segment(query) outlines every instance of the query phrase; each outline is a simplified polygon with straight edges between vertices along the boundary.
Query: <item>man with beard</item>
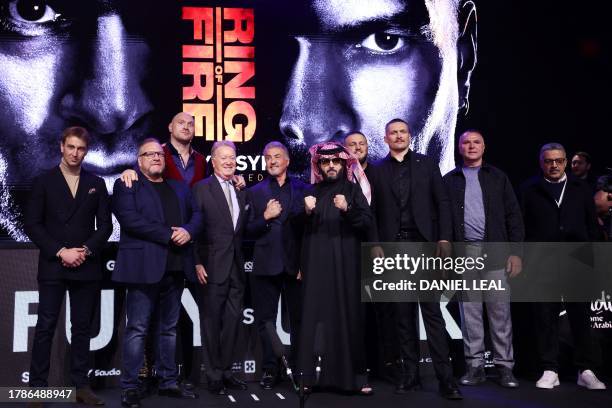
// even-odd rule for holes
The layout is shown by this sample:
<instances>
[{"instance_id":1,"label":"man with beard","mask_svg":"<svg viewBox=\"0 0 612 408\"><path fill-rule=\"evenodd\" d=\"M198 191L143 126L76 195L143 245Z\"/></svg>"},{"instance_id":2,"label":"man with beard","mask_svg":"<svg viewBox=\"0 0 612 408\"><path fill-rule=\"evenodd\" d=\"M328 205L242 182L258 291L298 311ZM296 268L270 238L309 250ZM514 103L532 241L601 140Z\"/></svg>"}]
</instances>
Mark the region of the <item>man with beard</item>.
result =
<instances>
[{"instance_id":1,"label":"man with beard","mask_svg":"<svg viewBox=\"0 0 612 408\"><path fill-rule=\"evenodd\" d=\"M449 242L452 237L452 225L449 200L445 190L438 166L434 161L410 149L411 135L407 122L402 119L392 119L385 127L385 141L388 145L390 152L388 156L373 165L370 174L373 200L372 208L376 223L371 241L390 242L437 242L437 255L450 256ZM427 334L427 339L441 395L449 399L461 399L462 395L455 382L449 360L449 348L445 326L439 303L433 302L405 302L396 304L394 316L400 351L399 355L401 376L396 388L396 393L405 393L421 386L418 366L420 358L419 351L418 318L417 309L419 305L421 310ZM375 256L384 257L380 250Z\"/></svg>"},{"instance_id":2,"label":"man with beard","mask_svg":"<svg viewBox=\"0 0 612 408\"><path fill-rule=\"evenodd\" d=\"M177 386L178 373L175 359L176 341L176 326L178 322L184 279L196 282L194 249L190 242L201 229L202 221L199 211L193 206L191 192L187 186L174 180L166 180L163 175L165 165L163 149L156 139L145 139L138 150L138 164L141 178L129 189L119 178L114 184L113 210L121 226L121 235L112 280L127 285L126 305L127 323L123 340L123 366L121 379L122 405L131 408L139 408L140 386L138 375L144 361L145 340L153 319L155 319L155 367L159 382L159 394L176 398L194 399L198 396L191 391Z\"/></svg>"},{"instance_id":3,"label":"man with beard","mask_svg":"<svg viewBox=\"0 0 612 408\"><path fill-rule=\"evenodd\" d=\"M71 356L71 380L77 389L76 400L91 405L104 405L103 401L90 391L88 378L91 323L96 302L99 297L99 284L102 277L100 253L111 232L112 228L108 194L103 180L83 170L81 165L88 151L89 137L87 130L80 127L71 127L64 131L60 145L62 158L60 164L35 180L26 211L25 228L29 238L40 248L38 275L39 287L39 300L38 315L33 344L30 372L30 387L46 387L49 369L52 340L66 291L70 293L70 308L72 341Z\"/></svg>"},{"instance_id":4,"label":"man with beard","mask_svg":"<svg viewBox=\"0 0 612 408\"><path fill-rule=\"evenodd\" d=\"M359 263L360 245L372 223L372 218L367 201L359 185L368 182L357 160L340 144L330 142L311 146L311 181L314 185L310 194L304 198L305 214L304 237L301 267L304 281L302 326L300 336L300 348L298 352L298 367L311 385L315 367L316 353L324 353L320 386L369 395L374 392L367 382L363 337L362 306L360 302L360 274ZM322 347L319 339L323 340L325 350L315 350Z\"/></svg>"},{"instance_id":5,"label":"man with beard","mask_svg":"<svg viewBox=\"0 0 612 408\"><path fill-rule=\"evenodd\" d=\"M361 166L367 177L368 171L368 141L365 135L358 131L351 131L344 139L344 145L347 150L351 153L358 159Z\"/></svg>"},{"instance_id":6,"label":"man with beard","mask_svg":"<svg viewBox=\"0 0 612 408\"><path fill-rule=\"evenodd\" d=\"M297 348L301 307L301 286L299 282L299 258L302 229L298 217L303 211L303 200L306 184L299 180L288 176L287 171L290 162L287 148L279 142L273 141L265 146L263 152L269 177L248 190L249 216L246 232L255 241L253 259L253 269L250 275L251 293L256 320L262 346L262 359L261 368L263 372L260 384L263 389L271 389L276 382L278 362L265 326L270 323L276 326L280 297L282 292L283 305L289 314L289 330L292 349L290 360L293 367Z\"/></svg>"},{"instance_id":7,"label":"man with beard","mask_svg":"<svg viewBox=\"0 0 612 408\"><path fill-rule=\"evenodd\" d=\"M467 112L471 75L476 63L476 6L472 0L374 0L370 1L303 0L281 3L274 1L268 7L274 11L270 25L286 32L294 41L295 51L286 55L295 55L279 122L293 157L305 156L308 146L328 140L340 141L354 128L368 136L371 160L378 160L386 155L387 149L380 131L388 121L395 117L405 117L412 126L414 151L431 157L445 173L454 167L454 131L459 111Z\"/></svg>"}]
</instances>

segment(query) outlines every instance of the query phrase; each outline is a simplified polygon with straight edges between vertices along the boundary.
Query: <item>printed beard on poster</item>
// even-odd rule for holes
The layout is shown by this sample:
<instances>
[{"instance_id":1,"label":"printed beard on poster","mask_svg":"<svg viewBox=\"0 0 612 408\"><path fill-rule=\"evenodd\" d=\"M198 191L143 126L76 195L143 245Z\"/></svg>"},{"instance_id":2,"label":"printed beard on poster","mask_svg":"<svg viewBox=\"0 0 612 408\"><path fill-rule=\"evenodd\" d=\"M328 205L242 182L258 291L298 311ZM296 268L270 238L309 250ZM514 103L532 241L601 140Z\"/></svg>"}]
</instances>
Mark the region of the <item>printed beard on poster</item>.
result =
<instances>
[{"instance_id":1,"label":"printed beard on poster","mask_svg":"<svg viewBox=\"0 0 612 408\"><path fill-rule=\"evenodd\" d=\"M182 71L189 85L182 88L183 110L193 115L195 119L195 137L205 137L205 141L230 140L236 143L247 142L253 138L256 128L256 116L254 107L255 93L255 86L246 83L252 83L255 75L255 52L254 39L255 29L254 10L246 8L208 7L182 7L182 19L193 23L193 34L188 43L182 45Z\"/></svg>"}]
</instances>

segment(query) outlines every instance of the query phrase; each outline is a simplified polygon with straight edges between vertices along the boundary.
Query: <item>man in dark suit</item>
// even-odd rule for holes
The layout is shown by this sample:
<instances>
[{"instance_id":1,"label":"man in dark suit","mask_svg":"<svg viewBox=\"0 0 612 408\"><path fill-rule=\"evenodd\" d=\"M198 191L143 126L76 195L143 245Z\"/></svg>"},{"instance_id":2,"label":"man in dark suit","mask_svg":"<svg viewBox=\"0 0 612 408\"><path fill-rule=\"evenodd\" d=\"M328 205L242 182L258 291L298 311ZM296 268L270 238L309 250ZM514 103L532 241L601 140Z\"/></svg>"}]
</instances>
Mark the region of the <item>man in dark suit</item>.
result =
<instances>
[{"instance_id":1,"label":"man in dark suit","mask_svg":"<svg viewBox=\"0 0 612 408\"><path fill-rule=\"evenodd\" d=\"M273 141L265 146L263 152L269 177L248 190L249 215L246 230L248 236L255 240L253 269L250 275L251 294L260 338L262 345L262 377L259 385L265 389L271 389L276 382L278 362L273 350L269 335L266 331L266 324L271 323L276 326L279 298L283 292L283 304L287 305L290 322L289 330L293 357L297 348L301 299L299 280L299 258L302 229L298 217L303 211L303 194L306 184L287 175L287 168L290 161L287 148L281 142Z\"/></svg>"},{"instance_id":2,"label":"man in dark suit","mask_svg":"<svg viewBox=\"0 0 612 408\"><path fill-rule=\"evenodd\" d=\"M231 371L239 325L241 320L245 280L243 264L242 239L246 217L246 200L245 193L234 188L232 181L236 167L236 147L231 141L218 141L213 144L211 151L211 158L214 174L194 185L193 193L197 206L203 217L203 231L197 240L197 254L200 260L196 268L198 279L203 285L199 298L200 319L204 349L203 355L209 389L212 394L225 394L225 387L246 390L246 383L236 378Z\"/></svg>"},{"instance_id":3,"label":"man in dark suit","mask_svg":"<svg viewBox=\"0 0 612 408\"><path fill-rule=\"evenodd\" d=\"M30 371L30 387L46 387L49 368L52 340L66 290L70 293L71 335L71 380L77 389L76 396L78 401L91 405L101 405L105 403L91 391L87 375L89 367L89 346L91 335L91 321L96 302L99 298L99 282L102 277L100 253L112 231L108 194L103 180L81 169L81 164L87 152L89 141L88 131L80 127L69 127L63 133L60 146L62 157L60 164L37 178L34 182L26 210L24 227L29 237L40 249L38 273L39 289L39 300L38 317L34 338Z\"/></svg>"},{"instance_id":4,"label":"man in dark suit","mask_svg":"<svg viewBox=\"0 0 612 408\"><path fill-rule=\"evenodd\" d=\"M521 204L525 226L525 240L533 242L582 242L595 241L600 238L592 190L588 184L579 179L567 177L565 170L567 163L566 152L563 146L557 143L550 143L543 146L540 151L540 165L543 175L530 179L521 186ZM536 384L538 388L551 389L559 385L558 368L560 302L548 303L542 302L534 304L534 312L538 353L543 374ZM601 390L607 387L600 381L592 371L599 363L591 332L589 317L590 313L588 303L565 302L565 306L575 344L574 361L579 370L577 384L590 390ZM539 273L544 276L553 268L546 268ZM560 299L563 293L558 293Z\"/></svg>"},{"instance_id":5,"label":"man in dark suit","mask_svg":"<svg viewBox=\"0 0 612 408\"><path fill-rule=\"evenodd\" d=\"M411 137L407 123L401 119L394 119L385 126L385 142L389 145L390 152L384 159L372 165L368 176L372 187L372 207L376 223L372 237L373 241L390 242L438 242L437 254L445 255L450 252L449 241L452 236L450 205L442 180L438 166L434 161L409 149ZM418 367L419 358L418 313L418 303L413 302L397 303L394 311L401 364L400 371L400 380L396 388L396 393L404 393L420 386ZM462 399L461 394L452 375L452 370L449 360L449 348L445 326L439 303L420 302L430 350L441 393L447 399ZM381 252L375 256L385 256Z\"/></svg>"},{"instance_id":6,"label":"man in dark suit","mask_svg":"<svg viewBox=\"0 0 612 408\"><path fill-rule=\"evenodd\" d=\"M193 208L190 190L184 183L164 179L162 175L165 166L163 148L156 139L144 139L138 151L138 165L142 176L129 188L119 179L114 183L113 210L121 226L121 235L117 257L112 277L114 281L126 284L128 290L126 300L127 321L123 346L123 367L121 380L122 394L122 405L129 407L139 407L139 386L138 373L143 363L145 339L152 318L156 319L156 342L155 359L156 371L159 378L159 394L177 398L194 399L198 397L192 391L179 387L177 383L178 372L175 359L176 339L176 327L179 315L184 278L196 282L194 250L190 242L201 228L201 219L199 211Z\"/></svg>"}]
</instances>

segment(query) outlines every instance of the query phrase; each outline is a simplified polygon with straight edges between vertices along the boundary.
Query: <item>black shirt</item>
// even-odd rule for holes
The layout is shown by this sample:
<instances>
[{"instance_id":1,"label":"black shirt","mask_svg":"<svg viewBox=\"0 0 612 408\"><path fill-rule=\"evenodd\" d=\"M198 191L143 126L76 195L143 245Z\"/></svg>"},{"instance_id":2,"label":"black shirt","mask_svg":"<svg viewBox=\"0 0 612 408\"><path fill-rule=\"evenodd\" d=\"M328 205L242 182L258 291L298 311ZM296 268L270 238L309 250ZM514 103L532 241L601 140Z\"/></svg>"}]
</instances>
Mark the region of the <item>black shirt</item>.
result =
<instances>
[{"instance_id":1,"label":"black shirt","mask_svg":"<svg viewBox=\"0 0 612 408\"><path fill-rule=\"evenodd\" d=\"M417 231L418 229L415 222L412 209L411 200L411 187L410 152L407 152L401 162L391 156L393 180L393 190L398 198L400 211L400 231Z\"/></svg>"},{"instance_id":2,"label":"black shirt","mask_svg":"<svg viewBox=\"0 0 612 408\"><path fill-rule=\"evenodd\" d=\"M291 196L291 189L290 182L287 176L284 183L281 187L275 177L269 177L269 182L272 198L280 202L282 210L280 216L273 220L270 220L270 222L278 222L282 224L287 218L289 214L290 210Z\"/></svg>"},{"instance_id":3,"label":"black shirt","mask_svg":"<svg viewBox=\"0 0 612 408\"><path fill-rule=\"evenodd\" d=\"M155 189L160 198L164 215L165 223L169 227L182 225L182 218L178 198L170 185L165 181L161 182L151 182L151 184ZM168 249L168 254L166 268L167 271L183 271L183 263L180 248L171 242Z\"/></svg>"}]
</instances>

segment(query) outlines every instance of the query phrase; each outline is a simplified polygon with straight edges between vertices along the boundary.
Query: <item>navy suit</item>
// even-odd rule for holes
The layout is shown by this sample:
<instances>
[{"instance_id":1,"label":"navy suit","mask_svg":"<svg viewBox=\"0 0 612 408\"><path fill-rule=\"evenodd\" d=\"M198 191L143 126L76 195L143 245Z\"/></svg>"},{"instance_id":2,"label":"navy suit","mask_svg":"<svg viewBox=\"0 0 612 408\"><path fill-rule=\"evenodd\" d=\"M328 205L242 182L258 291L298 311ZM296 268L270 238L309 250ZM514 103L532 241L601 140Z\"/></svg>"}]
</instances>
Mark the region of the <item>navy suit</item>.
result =
<instances>
[{"instance_id":1,"label":"navy suit","mask_svg":"<svg viewBox=\"0 0 612 408\"><path fill-rule=\"evenodd\" d=\"M171 245L172 227L165 222L164 208L169 203L163 203L161 197L153 184L140 173L138 181L134 182L132 188L127 188L120 179L115 182L112 204L113 210L121 226L121 235L117 257L112 277L114 281L127 284L128 291L126 299L127 323L124 336L121 386L123 390L137 389L139 385L138 374L143 364L145 339L153 314L156 321L156 333L155 368L160 381L159 385L160 389L176 387L178 374L175 358L176 342L176 328L179 316L184 277L196 282L193 244L188 243L179 248L183 267L181 271L167 271L168 252ZM181 225L193 238L198 234L202 223L200 211L192 205L192 198L189 188L182 183L172 180L165 180L176 197L180 214Z\"/></svg>"},{"instance_id":2,"label":"navy suit","mask_svg":"<svg viewBox=\"0 0 612 408\"><path fill-rule=\"evenodd\" d=\"M121 225L121 234L116 262L112 276L112 280L123 283L150 284L159 282L164 275L168 248L172 231L170 226L164 224L164 216L159 196L148 181L135 181L132 188L128 188L118 179L114 185L112 208ZM191 192L185 184L168 178L166 181L178 196L184 227L194 239L201 229L202 219L201 213L193 203ZM182 246L183 258L183 272L189 281L196 282L194 250L192 243ZM145 178L141 173L139 178Z\"/></svg>"},{"instance_id":3,"label":"navy suit","mask_svg":"<svg viewBox=\"0 0 612 408\"><path fill-rule=\"evenodd\" d=\"M70 293L72 336L71 361L71 380L78 387L88 385L87 372L89 368L89 348L92 314L99 295L99 281L102 277L100 253L112 231L108 194L103 180L81 169L78 188L74 198L71 193L67 182L58 166L41 175L34 181L25 213L25 230L29 237L40 249L38 268L39 294L38 318L34 338L30 371L30 386L47 386L47 381L52 340L66 290ZM69 248L78 247L87 246L92 253L78 268L63 267L57 253L62 247Z\"/></svg>"},{"instance_id":4,"label":"navy suit","mask_svg":"<svg viewBox=\"0 0 612 408\"><path fill-rule=\"evenodd\" d=\"M300 251L303 228L301 217L304 211L304 191L309 186L297 179L287 179L284 185L286 202L282 203L282 212L279 217L266 221L264 215L269 200L281 198L272 189L273 183L278 184L275 178L269 177L248 190L249 214L246 231L249 238L255 240L253 269L250 275L251 296L255 311L255 316L262 345L262 369L274 373L277 368L277 360L265 327L268 322L276 324L279 298L283 292L283 304L288 306L292 352L295 356L301 312L301 284L296 278L299 269Z\"/></svg>"}]
</instances>

